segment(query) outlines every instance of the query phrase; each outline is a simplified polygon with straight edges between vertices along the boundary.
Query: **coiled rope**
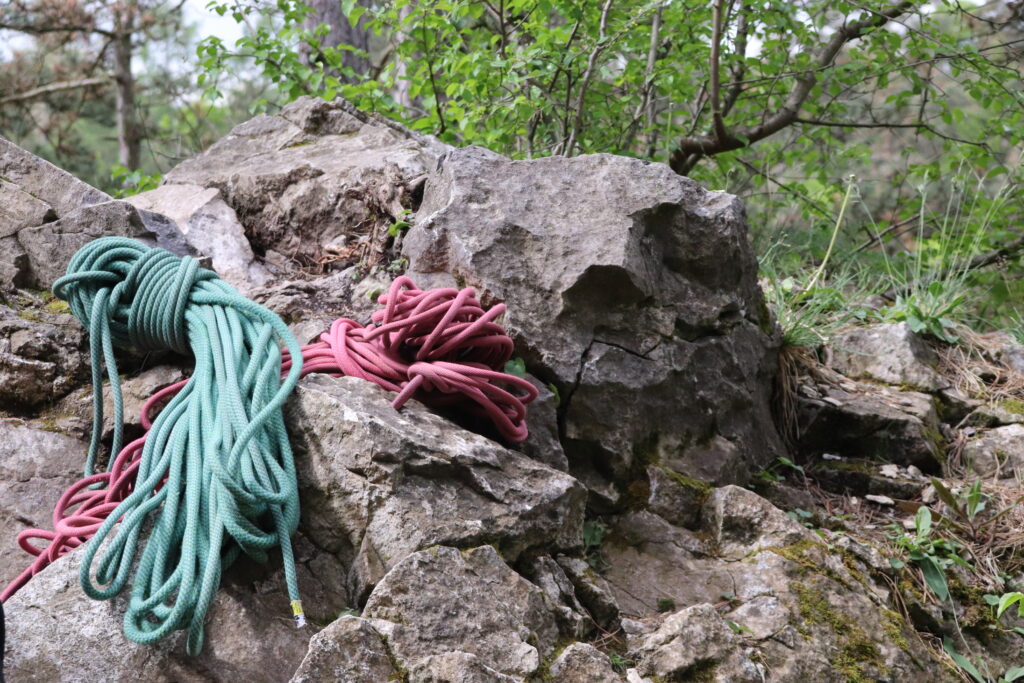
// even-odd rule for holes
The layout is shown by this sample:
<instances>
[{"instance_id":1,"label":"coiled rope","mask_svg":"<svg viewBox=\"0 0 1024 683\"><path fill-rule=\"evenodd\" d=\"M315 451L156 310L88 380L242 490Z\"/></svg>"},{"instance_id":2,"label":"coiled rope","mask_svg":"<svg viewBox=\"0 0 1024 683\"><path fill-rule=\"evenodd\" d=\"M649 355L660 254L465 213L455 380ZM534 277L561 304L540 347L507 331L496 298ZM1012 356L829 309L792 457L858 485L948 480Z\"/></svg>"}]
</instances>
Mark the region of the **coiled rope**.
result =
<instances>
[{"instance_id":1,"label":"coiled rope","mask_svg":"<svg viewBox=\"0 0 1024 683\"><path fill-rule=\"evenodd\" d=\"M337 319L317 343L301 347L305 362L303 373L323 372L363 378L398 394L391 404L399 410L411 397L431 406L448 406L489 419L504 438L516 443L527 438L526 405L538 396L537 389L527 380L505 373L503 369L513 353L513 341L495 321L506 309L505 304L498 304L485 311L471 288L419 290L409 277L401 276L393 282L388 292L379 299L384 308L373 313L371 323L365 326L351 319ZM285 352L283 368L289 368L291 356ZM515 394L501 385L521 392Z\"/></svg>"},{"instance_id":2,"label":"coiled rope","mask_svg":"<svg viewBox=\"0 0 1024 683\"><path fill-rule=\"evenodd\" d=\"M136 565L123 629L130 640L150 644L179 629L188 629L186 650L193 655L202 649L205 616L219 585L222 572L243 552L262 563L271 547L281 547L287 589L300 626L303 620L290 537L297 527L299 516L296 475L281 409L301 374L301 360L281 380L281 343L295 359L300 352L297 342L277 315L245 298L195 261L124 238L106 237L88 243L73 256L66 275L53 284L53 294L69 302L72 311L89 331L93 372L94 423L83 483L70 497L91 495L89 486L116 483L113 501L131 489L110 511L98 507L89 521L63 519L64 525L97 526L83 556L80 579L84 592L94 599L110 599L122 591L130 579L144 525L153 524ZM139 455L115 458L105 478L93 474L103 417L101 359L105 363L114 405L114 452L121 451L123 409L114 346L142 351L170 349L194 356L195 371L154 420L147 435L125 450ZM74 540L81 529L57 528ZM126 481L125 467L134 468L134 486Z\"/></svg>"},{"instance_id":3,"label":"coiled rope","mask_svg":"<svg viewBox=\"0 0 1024 683\"><path fill-rule=\"evenodd\" d=\"M513 342L495 321L506 309L501 303L485 311L471 288L419 290L408 277L399 277L379 300L384 308L374 313L368 326L342 317L316 343L301 347L297 355L291 346L282 350L281 374L288 377L319 372L360 377L399 394L392 403L397 410L412 397L430 405L449 406L489 418L504 437L516 443L526 438L526 405L537 397L537 389L527 380L501 372L513 352ZM68 551L86 542L118 513L118 506L132 494L149 433L123 448L107 472L87 476L70 487L60 499L53 513L53 530L29 529L18 534L19 545L37 559L0 594L0 603L18 591L30 578ZM159 390L142 406L142 426L150 431L154 410L160 403L182 390L192 379ZM35 540L47 543L45 548L36 547ZM293 365L292 357L305 361Z\"/></svg>"}]
</instances>

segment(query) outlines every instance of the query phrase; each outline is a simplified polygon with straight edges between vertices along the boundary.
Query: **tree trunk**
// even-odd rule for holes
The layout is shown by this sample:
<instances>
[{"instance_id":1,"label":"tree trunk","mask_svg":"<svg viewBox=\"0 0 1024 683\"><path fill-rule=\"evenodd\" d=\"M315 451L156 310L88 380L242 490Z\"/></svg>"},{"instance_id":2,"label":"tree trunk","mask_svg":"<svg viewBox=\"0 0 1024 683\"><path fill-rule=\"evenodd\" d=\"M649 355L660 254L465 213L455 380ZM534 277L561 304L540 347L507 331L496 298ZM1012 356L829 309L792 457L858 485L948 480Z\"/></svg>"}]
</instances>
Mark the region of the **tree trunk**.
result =
<instances>
[{"instance_id":1,"label":"tree trunk","mask_svg":"<svg viewBox=\"0 0 1024 683\"><path fill-rule=\"evenodd\" d=\"M342 12L340 0L306 0L306 4L314 11L303 21L303 27L310 30L321 24L329 26L329 32L320 38L321 45L326 48L335 48L341 45L348 45L369 52L370 32L364 27L365 21L361 19L354 27ZM344 51L341 56L343 65L352 69L359 76L366 74L371 66L369 60L350 51ZM302 59L312 67L318 60L319 55L310 53L307 45L302 47ZM365 6L369 5L369 0L360 0L358 4ZM341 75L328 70L329 74L337 77Z\"/></svg>"},{"instance_id":2,"label":"tree trunk","mask_svg":"<svg viewBox=\"0 0 1024 683\"><path fill-rule=\"evenodd\" d=\"M120 165L133 170L138 169L140 161L140 135L136 117L134 78L131 67L132 55L135 5L130 0L115 8L114 69L114 77L116 85L116 115Z\"/></svg>"}]
</instances>

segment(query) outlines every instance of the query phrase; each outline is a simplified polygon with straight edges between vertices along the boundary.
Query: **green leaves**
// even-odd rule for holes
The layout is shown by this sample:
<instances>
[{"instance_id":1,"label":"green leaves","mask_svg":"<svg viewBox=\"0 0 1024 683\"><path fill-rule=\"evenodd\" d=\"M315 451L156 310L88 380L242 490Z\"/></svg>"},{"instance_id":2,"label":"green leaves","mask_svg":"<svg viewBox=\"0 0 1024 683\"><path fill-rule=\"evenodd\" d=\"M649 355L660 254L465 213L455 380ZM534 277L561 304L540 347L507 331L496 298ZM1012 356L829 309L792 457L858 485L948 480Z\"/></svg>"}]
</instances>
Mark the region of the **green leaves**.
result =
<instances>
[{"instance_id":1,"label":"green leaves","mask_svg":"<svg viewBox=\"0 0 1024 683\"><path fill-rule=\"evenodd\" d=\"M942 602L948 601L949 597L949 590L947 580L944 571L932 556L919 553L912 553L911 557L922 571L923 575L928 586L935 594L938 599Z\"/></svg>"},{"instance_id":2,"label":"green leaves","mask_svg":"<svg viewBox=\"0 0 1024 683\"><path fill-rule=\"evenodd\" d=\"M1009 609L1015 604L1018 606L1018 616L1024 616L1024 593L1018 592L1011 592L1003 595L998 599L996 614L998 619Z\"/></svg>"}]
</instances>

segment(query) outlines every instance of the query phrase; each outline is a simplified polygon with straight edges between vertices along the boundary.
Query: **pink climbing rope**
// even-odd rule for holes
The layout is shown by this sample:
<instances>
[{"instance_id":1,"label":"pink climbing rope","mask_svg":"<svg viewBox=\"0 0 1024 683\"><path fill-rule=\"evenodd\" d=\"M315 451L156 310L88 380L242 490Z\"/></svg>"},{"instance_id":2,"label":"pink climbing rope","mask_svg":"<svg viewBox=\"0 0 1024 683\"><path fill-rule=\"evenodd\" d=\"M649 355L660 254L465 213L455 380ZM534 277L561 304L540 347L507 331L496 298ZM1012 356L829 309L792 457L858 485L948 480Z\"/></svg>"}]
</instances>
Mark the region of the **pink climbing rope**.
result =
<instances>
[{"instance_id":1,"label":"pink climbing rope","mask_svg":"<svg viewBox=\"0 0 1024 683\"><path fill-rule=\"evenodd\" d=\"M18 534L18 545L36 559L0 593L0 603L5 602L21 588L36 574L68 552L80 546L95 534L107 517L133 490L146 434L125 446L117 456L108 471L80 479L66 490L55 507L52 517L53 530L33 528L24 530ZM144 404L141 413L141 423L148 433L152 420L151 412L156 405L179 391L188 382L185 380L155 392ZM36 546L35 541L45 541L46 547Z\"/></svg>"},{"instance_id":2,"label":"pink climbing rope","mask_svg":"<svg viewBox=\"0 0 1024 683\"><path fill-rule=\"evenodd\" d=\"M502 372L513 351L513 342L495 320L506 310L503 303L484 310L472 288L419 290L407 276L397 278L378 302L384 307L374 313L368 326L347 318L337 319L319 341L302 347L303 374L322 373L359 377L398 393L391 405L398 410L412 397L427 405L448 407L489 419L504 438L516 443L527 438L526 405L538 396L537 389L527 380ZM18 535L18 544L36 559L0 593L0 604L16 593L36 574L63 555L89 541L112 511L133 491L146 434L122 448L109 471L83 478L68 488L58 501L52 516L53 529L26 529ZM148 433L155 407L185 387L187 379L155 392L143 405L140 421ZM287 350L283 350L282 375L292 366Z\"/></svg>"},{"instance_id":3,"label":"pink climbing rope","mask_svg":"<svg viewBox=\"0 0 1024 683\"><path fill-rule=\"evenodd\" d=\"M537 389L527 380L507 374L502 370L512 354L513 343L495 319L505 311L505 304L498 304L485 311L471 288L419 290L408 277L398 277L379 301L385 307L373 313L371 324L365 326L351 319L337 319L318 342L303 347L303 375L318 372L357 377L371 381L398 394L391 404L398 410L412 397L430 406L449 406L490 419L502 436L512 442L520 442L527 437L526 404L537 397ZM291 364L285 351L282 367L286 371ZM508 389L520 390L518 395Z\"/></svg>"}]
</instances>

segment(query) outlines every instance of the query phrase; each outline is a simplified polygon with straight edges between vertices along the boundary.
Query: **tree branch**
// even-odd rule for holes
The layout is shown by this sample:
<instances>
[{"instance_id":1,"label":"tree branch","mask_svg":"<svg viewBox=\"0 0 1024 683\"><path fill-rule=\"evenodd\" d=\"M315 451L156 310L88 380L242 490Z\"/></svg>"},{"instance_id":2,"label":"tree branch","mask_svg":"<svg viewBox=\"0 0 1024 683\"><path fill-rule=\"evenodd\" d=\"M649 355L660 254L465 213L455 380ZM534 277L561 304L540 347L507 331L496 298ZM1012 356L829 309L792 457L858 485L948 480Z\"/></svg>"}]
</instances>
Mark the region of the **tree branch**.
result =
<instances>
[{"instance_id":1,"label":"tree branch","mask_svg":"<svg viewBox=\"0 0 1024 683\"><path fill-rule=\"evenodd\" d=\"M34 99L58 92L108 84L113 81L107 76L102 76L70 81L55 82L20 93L0 98L0 106Z\"/></svg>"},{"instance_id":2,"label":"tree branch","mask_svg":"<svg viewBox=\"0 0 1024 683\"><path fill-rule=\"evenodd\" d=\"M588 58L587 66L583 76L575 106L575 116L572 128L562 152L567 156L572 156L582 124L586 92L596 69L596 62L607 46L607 18L614 0L606 0L602 8L600 20L599 35L596 43Z\"/></svg>"},{"instance_id":3,"label":"tree branch","mask_svg":"<svg viewBox=\"0 0 1024 683\"><path fill-rule=\"evenodd\" d=\"M815 66L800 73L793 88L781 109L765 119L761 124L738 133L725 136L718 135L721 131L716 129L713 135L690 136L680 140L669 161L671 167L678 172L687 157L692 154L711 155L746 147L793 124L816 82L821 69L832 66L840 50L847 44L903 14L915 5L911 0L906 0L883 11L872 11L870 15L845 25L835 32L818 53Z\"/></svg>"}]
</instances>

